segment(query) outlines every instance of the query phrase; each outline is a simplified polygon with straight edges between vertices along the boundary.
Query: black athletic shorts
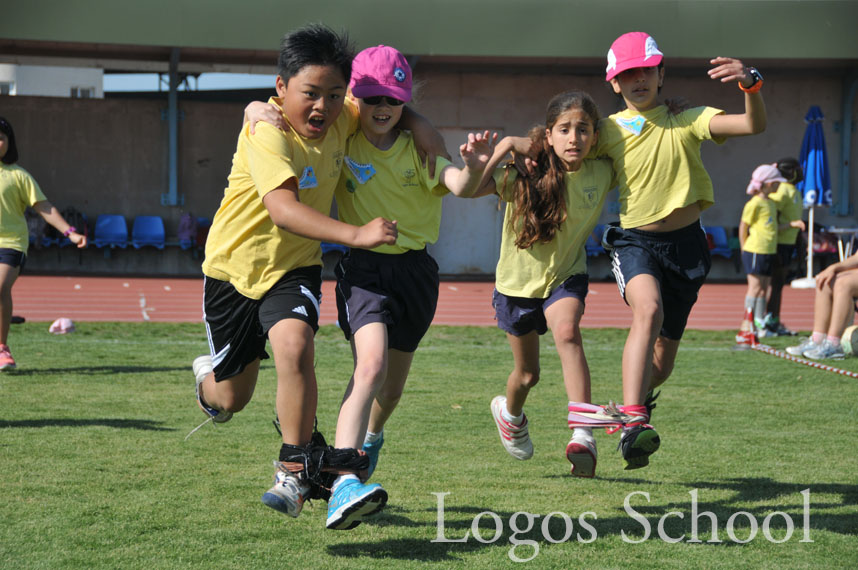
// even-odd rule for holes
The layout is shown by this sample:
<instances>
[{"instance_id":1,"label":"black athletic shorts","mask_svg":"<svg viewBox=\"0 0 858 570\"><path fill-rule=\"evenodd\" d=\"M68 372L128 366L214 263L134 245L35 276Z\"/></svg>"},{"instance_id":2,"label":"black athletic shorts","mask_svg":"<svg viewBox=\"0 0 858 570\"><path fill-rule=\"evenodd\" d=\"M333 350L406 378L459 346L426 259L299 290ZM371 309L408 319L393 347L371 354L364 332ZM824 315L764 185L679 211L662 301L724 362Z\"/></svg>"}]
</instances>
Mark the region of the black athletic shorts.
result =
<instances>
[{"instance_id":1,"label":"black athletic shorts","mask_svg":"<svg viewBox=\"0 0 858 570\"><path fill-rule=\"evenodd\" d=\"M698 297L698 292L711 268L711 257L705 232L698 221L686 227L667 232L649 232L633 229L623 229L615 225L608 226L603 237L603 246L610 252L613 272L621 295L625 298L625 285L634 277L641 274L651 275L659 282L664 314L664 320L660 334L668 339L680 340L685 329L690 312Z\"/></svg>"},{"instance_id":2,"label":"black athletic shorts","mask_svg":"<svg viewBox=\"0 0 858 570\"><path fill-rule=\"evenodd\" d=\"M492 300L498 327L502 330L514 336L522 336L535 330L540 336L547 332L547 323L544 310L558 300L571 297L579 300L584 303L588 292L589 278L588 274L577 274L571 276L552 290L547 298L530 298L509 296L494 290Z\"/></svg>"},{"instance_id":3,"label":"black athletic shorts","mask_svg":"<svg viewBox=\"0 0 858 570\"><path fill-rule=\"evenodd\" d=\"M26 254L23 252L15 249L7 248L0 248L0 263L19 268L19 273L23 270L26 260Z\"/></svg>"},{"instance_id":4,"label":"black athletic shorts","mask_svg":"<svg viewBox=\"0 0 858 570\"><path fill-rule=\"evenodd\" d=\"M387 325L388 335L388 348L409 352L415 351L433 320L438 301L439 285L438 265L426 250L414 250L399 254L385 254L359 249L351 249L343 258L335 269L337 280L336 294L339 324L347 340L364 325L371 323L383 323Z\"/></svg>"},{"instance_id":5,"label":"black athletic shorts","mask_svg":"<svg viewBox=\"0 0 858 570\"><path fill-rule=\"evenodd\" d=\"M321 293L321 266L297 268L285 274L260 300L248 298L241 294L229 283L206 276L204 290L204 317L216 381L223 380L237 375L250 363L257 359L270 358L265 349L268 331L281 320L291 318L306 322L316 332L318 328Z\"/></svg>"}]
</instances>

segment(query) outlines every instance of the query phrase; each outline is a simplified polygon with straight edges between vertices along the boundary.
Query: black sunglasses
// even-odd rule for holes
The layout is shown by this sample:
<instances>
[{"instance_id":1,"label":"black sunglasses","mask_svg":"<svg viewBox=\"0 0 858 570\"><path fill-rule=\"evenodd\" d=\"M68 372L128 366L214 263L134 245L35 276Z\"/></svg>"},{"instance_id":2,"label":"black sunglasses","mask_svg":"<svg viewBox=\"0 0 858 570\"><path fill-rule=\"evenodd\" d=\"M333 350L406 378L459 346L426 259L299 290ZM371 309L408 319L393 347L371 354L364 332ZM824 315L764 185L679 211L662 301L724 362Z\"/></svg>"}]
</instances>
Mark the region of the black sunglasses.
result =
<instances>
[{"instance_id":1,"label":"black sunglasses","mask_svg":"<svg viewBox=\"0 0 858 570\"><path fill-rule=\"evenodd\" d=\"M388 105L393 106L400 106L404 104L404 101L390 97L386 96L372 96L362 98L363 101L368 104L373 106L378 105L384 100Z\"/></svg>"}]
</instances>

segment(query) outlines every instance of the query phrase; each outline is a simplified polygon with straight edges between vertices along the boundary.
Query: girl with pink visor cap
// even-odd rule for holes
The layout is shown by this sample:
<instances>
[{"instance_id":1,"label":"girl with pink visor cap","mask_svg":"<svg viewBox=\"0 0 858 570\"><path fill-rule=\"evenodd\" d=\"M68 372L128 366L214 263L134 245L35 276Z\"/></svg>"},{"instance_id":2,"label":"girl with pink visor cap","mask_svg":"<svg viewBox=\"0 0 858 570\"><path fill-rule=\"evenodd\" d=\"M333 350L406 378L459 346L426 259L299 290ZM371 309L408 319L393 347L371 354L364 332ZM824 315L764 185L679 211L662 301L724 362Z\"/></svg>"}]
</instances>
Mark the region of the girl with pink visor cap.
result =
<instances>
[{"instance_id":1,"label":"girl with pink visor cap","mask_svg":"<svg viewBox=\"0 0 858 570\"><path fill-rule=\"evenodd\" d=\"M620 445L627 470L648 466L649 456L660 446L660 438L649 423L656 388L670 376L687 319L711 265L707 241L700 222L700 213L714 203L712 183L701 161L700 146L705 139L721 144L726 138L761 133L766 127L766 113L760 89L764 81L758 71L733 58L719 57L710 60L709 78L722 83L737 83L744 99L745 113L731 114L706 106L675 112L658 99L665 76L663 54L653 37L643 32L629 32L615 39L607 55L606 80L627 107L602 121L595 156L610 156L619 180L620 223L607 228L602 243L611 254L613 271L621 294L632 311L632 321L622 358L623 404L619 409L627 417Z\"/></svg>"}]
</instances>

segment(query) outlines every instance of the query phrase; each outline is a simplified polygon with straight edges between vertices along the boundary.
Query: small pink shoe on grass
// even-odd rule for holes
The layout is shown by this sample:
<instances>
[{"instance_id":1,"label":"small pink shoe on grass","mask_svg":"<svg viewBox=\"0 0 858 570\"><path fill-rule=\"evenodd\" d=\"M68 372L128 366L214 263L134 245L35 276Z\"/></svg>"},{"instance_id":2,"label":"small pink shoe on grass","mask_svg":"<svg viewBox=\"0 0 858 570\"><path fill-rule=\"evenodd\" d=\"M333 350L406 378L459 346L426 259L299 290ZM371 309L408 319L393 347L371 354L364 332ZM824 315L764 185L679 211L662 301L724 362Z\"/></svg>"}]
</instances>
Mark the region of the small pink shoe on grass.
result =
<instances>
[{"instance_id":1,"label":"small pink shoe on grass","mask_svg":"<svg viewBox=\"0 0 858 570\"><path fill-rule=\"evenodd\" d=\"M16 363L14 359L11 354L9 347L5 344L0 344L0 370L10 370L16 368Z\"/></svg>"}]
</instances>

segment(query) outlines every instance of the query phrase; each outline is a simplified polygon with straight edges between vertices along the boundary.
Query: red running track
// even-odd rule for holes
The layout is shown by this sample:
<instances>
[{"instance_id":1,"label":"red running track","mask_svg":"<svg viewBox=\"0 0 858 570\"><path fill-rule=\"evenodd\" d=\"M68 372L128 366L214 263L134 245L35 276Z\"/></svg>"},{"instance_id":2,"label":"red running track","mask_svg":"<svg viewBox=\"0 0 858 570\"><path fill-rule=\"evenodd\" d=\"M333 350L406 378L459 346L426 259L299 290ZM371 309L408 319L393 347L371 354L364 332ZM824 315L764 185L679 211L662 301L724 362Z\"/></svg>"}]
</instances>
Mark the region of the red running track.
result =
<instances>
[{"instance_id":1,"label":"red running track","mask_svg":"<svg viewBox=\"0 0 858 570\"><path fill-rule=\"evenodd\" d=\"M67 317L73 321L160 322L201 322L203 280L191 278L146 278L35 276L24 275L19 278L13 289L14 314L22 316L28 320L50 322L60 317ZM494 326L494 314L491 304L492 282L441 282L439 304L433 324L452 325ZM746 284L705 284L689 319L688 328L708 330L737 330L741 320ZM586 311L582 323L584 328L629 327L630 311L621 299L614 282L591 282ZM802 290L785 287L781 318L786 325L795 330L810 331L813 323L813 290ZM333 281L324 281L321 324L336 323Z\"/></svg>"}]
</instances>

